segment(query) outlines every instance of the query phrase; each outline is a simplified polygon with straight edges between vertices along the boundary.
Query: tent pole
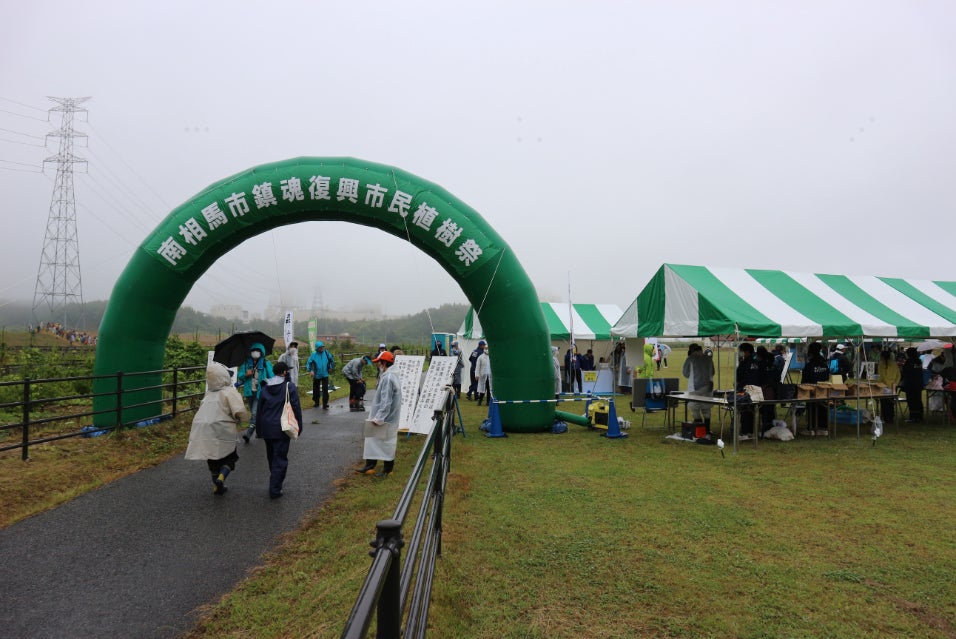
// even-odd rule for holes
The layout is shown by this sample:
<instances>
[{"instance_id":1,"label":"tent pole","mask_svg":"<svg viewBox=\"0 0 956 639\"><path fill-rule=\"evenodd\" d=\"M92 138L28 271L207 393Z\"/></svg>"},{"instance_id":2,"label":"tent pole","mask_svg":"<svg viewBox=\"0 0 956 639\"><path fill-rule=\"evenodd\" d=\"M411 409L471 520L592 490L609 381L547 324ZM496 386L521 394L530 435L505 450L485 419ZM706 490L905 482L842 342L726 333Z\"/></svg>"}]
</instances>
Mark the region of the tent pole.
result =
<instances>
[{"instance_id":1,"label":"tent pole","mask_svg":"<svg viewBox=\"0 0 956 639\"><path fill-rule=\"evenodd\" d=\"M739 440L739 435L740 417L737 402L737 389L739 381L737 377L737 373L739 366L739 361L738 365L734 366L733 389L734 406L733 415L733 449L735 454L738 454ZM736 353L739 346L739 327L735 322L734 335L734 357L736 357Z\"/></svg>"}]
</instances>

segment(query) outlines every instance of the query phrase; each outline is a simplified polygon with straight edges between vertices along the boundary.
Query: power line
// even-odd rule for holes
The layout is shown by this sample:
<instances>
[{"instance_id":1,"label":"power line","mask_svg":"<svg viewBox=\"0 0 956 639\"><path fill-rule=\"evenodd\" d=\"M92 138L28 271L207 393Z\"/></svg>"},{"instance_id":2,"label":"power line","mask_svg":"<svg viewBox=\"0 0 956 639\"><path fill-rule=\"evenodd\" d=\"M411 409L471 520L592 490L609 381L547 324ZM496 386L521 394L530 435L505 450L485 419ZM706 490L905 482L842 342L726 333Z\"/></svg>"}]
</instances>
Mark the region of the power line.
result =
<instances>
[{"instance_id":1,"label":"power line","mask_svg":"<svg viewBox=\"0 0 956 639\"><path fill-rule=\"evenodd\" d=\"M118 188L123 191L133 200L139 204L146 213L150 223L155 223L156 217L162 217L125 182L118 174L114 172L104 160L90 148L89 153L93 158L99 160L95 165L103 169L108 175L103 175L104 178L108 179L112 177L111 183L115 184Z\"/></svg>"},{"instance_id":2,"label":"power line","mask_svg":"<svg viewBox=\"0 0 956 639\"><path fill-rule=\"evenodd\" d=\"M6 132L33 138L40 139L45 141L46 137L44 136L38 136L4 128L0 128L0 131Z\"/></svg>"},{"instance_id":3,"label":"power line","mask_svg":"<svg viewBox=\"0 0 956 639\"><path fill-rule=\"evenodd\" d=\"M0 108L0 112L6 113L27 119L29 119L44 122L49 122L49 118L43 119L23 114L18 113Z\"/></svg>"},{"instance_id":4,"label":"power line","mask_svg":"<svg viewBox=\"0 0 956 639\"><path fill-rule=\"evenodd\" d=\"M0 170L7 170L12 171L23 172L43 174L43 170L36 170L20 169L13 167L0 166Z\"/></svg>"},{"instance_id":5,"label":"power line","mask_svg":"<svg viewBox=\"0 0 956 639\"><path fill-rule=\"evenodd\" d=\"M37 144L28 142L13 140L9 140L4 138L0 138L0 141L5 142L23 145L42 148L46 147L46 144Z\"/></svg>"},{"instance_id":6,"label":"power line","mask_svg":"<svg viewBox=\"0 0 956 639\"><path fill-rule=\"evenodd\" d=\"M161 196L153 189L139 173L135 171L132 167L109 143L92 123L89 124L90 129L95 132L100 140L115 154L131 173L136 176L157 199L168 209L172 208L169 204L165 202Z\"/></svg>"},{"instance_id":7,"label":"power line","mask_svg":"<svg viewBox=\"0 0 956 639\"><path fill-rule=\"evenodd\" d=\"M19 105L24 107L42 112L47 112L47 109L37 107L20 102L1 96L0 95L0 100L4 100L4 101Z\"/></svg>"},{"instance_id":8,"label":"power line","mask_svg":"<svg viewBox=\"0 0 956 639\"><path fill-rule=\"evenodd\" d=\"M27 163L7 160L0 158L0 162L4 162L8 163L32 167L34 168L38 168L42 170L43 166Z\"/></svg>"}]
</instances>

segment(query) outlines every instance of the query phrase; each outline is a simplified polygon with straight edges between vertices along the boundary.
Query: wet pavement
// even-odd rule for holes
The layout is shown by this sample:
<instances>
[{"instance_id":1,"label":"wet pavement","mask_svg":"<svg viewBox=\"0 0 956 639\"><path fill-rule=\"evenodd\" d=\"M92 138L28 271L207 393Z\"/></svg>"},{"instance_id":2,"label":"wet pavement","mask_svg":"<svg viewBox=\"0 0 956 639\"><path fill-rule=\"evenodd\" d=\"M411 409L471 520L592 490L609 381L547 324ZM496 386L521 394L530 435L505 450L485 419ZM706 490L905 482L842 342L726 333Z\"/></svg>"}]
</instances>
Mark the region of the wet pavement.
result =
<instances>
[{"instance_id":1,"label":"wet pavement","mask_svg":"<svg viewBox=\"0 0 956 639\"><path fill-rule=\"evenodd\" d=\"M349 475L352 465L361 459L363 413L350 413L346 400L338 400L326 411L303 406L304 433L291 446L283 498L271 500L268 495L268 472L263 441L239 442L240 461L227 481L228 493L216 497L205 462L187 461L180 457L121 479L59 507L0 530L0 636L7 638L98 638L111 637L170 638L194 627L200 606L215 602L234 587L286 531L294 530L304 516L333 494L335 480Z\"/></svg>"}]
</instances>

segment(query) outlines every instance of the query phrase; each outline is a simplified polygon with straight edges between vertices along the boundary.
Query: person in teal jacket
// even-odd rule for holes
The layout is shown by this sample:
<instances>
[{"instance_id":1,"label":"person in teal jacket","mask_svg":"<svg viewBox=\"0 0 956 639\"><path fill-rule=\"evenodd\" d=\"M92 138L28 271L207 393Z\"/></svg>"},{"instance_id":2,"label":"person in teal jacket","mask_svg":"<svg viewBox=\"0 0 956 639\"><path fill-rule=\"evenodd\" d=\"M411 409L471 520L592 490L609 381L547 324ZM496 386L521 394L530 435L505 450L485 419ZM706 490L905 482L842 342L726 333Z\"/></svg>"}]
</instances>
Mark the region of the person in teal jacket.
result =
<instances>
[{"instance_id":1,"label":"person in teal jacket","mask_svg":"<svg viewBox=\"0 0 956 639\"><path fill-rule=\"evenodd\" d=\"M254 343L250 348L250 352L244 363L238 369L236 386L242 389L242 393L249 406L250 422L242 437L247 444L255 431L258 401L262 385L274 375L272 365L265 357L265 347L260 343Z\"/></svg>"},{"instance_id":2,"label":"person in teal jacket","mask_svg":"<svg viewBox=\"0 0 956 639\"><path fill-rule=\"evenodd\" d=\"M315 350L310 357L306 367L313 381L313 405L317 407L321 401L323 409L328 410L329 406L329 376L335 366L335 359L331 352L326 350L322 341L316 341Z\"/></svg>"}]
</instances>

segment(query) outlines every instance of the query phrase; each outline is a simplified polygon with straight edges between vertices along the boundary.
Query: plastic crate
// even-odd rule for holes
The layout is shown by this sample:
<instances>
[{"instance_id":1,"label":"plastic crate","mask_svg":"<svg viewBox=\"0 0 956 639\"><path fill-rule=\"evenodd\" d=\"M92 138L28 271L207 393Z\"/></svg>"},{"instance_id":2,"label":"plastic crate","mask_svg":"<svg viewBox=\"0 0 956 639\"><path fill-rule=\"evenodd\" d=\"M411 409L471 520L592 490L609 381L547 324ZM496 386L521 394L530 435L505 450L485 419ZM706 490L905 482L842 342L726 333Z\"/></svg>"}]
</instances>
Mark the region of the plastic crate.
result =
<instances>
[{"instance_id":1,"label":"plastic crate","mask_svg":"<svg viewBox=\"0 0 956 639\"><path fill-rule=\"evenodd\" d=\"M862 425L863 419L861 411L856 409L848 410L841 410L831 409L829 417L831 423L850 425L856 425L859 421Z\"/></svg>"}]
</instances>

